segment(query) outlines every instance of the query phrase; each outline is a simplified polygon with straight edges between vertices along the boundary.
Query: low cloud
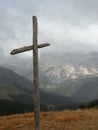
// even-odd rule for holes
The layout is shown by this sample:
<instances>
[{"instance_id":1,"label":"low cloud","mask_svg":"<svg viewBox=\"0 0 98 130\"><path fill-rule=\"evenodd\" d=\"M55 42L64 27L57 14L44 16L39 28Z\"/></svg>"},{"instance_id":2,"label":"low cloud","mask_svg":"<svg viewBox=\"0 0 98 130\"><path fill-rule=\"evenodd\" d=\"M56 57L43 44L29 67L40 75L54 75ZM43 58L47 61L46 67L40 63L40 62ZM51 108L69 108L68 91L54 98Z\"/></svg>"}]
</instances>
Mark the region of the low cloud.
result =
<instances>
[{"instance_id":1,"label":"low cloud","mask_svg":"<svg viewBox=\"0 0 98 130\"><path fill-rule=\"evenodd\" d=\"M75 51L80 51L78 50L88 51L97 50L98 48L97 41L98 43L97 33L98 35L98 22L97 24L98 19L97 17L98 7L97 9L98 1L96 0L73 0L57 0L59 1L45 0L41 1L37 0L30 1L23 0L19 1L19 0L15 1L11 0L4 0L2 4L1 3L0 14L1 19L0 22L0 45L3 50L6 54L9 54L10 50L26 45L28 45L32 44L32 15L37 15L38 17L39 33L39 43L48 42L52 43L50 48L45 48L44 52L45 51ZM39 51L42 53L43 49L42 51Z\"/></svg>"}]
</instances>

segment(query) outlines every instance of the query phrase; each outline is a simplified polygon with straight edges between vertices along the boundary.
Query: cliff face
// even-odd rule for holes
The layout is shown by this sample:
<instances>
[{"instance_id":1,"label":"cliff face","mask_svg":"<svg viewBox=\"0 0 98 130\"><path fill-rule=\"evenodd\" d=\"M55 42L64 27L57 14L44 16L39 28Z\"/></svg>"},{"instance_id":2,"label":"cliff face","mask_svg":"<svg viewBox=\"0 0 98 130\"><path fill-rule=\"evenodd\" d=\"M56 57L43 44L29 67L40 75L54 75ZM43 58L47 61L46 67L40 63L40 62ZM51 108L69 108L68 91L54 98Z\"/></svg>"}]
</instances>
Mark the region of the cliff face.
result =
<instances>
[{"instance_id":1,"label":"cliff face","mask_svg":"<svg viewBox=\"0 0 98 130\"><path fill-rule=\"evenodd\" d=\"M90 53L62 53L56 54L58 53L50 54L41 54L39 57L39 70L40 78L44 77L53 83L56 84L69 79L74 79L78 78L82 76L93 76L98 75L98 54L97 52L94 52ZM13 70L19 74L24 76L29 79L32 80L32 73L33 69L32 64L32 59L30 58L17 58L16 60L13 58L10 59L13 61L8 60L7 62L2 64L2 66L4 66Z\"/></svg>"}]
</instances>

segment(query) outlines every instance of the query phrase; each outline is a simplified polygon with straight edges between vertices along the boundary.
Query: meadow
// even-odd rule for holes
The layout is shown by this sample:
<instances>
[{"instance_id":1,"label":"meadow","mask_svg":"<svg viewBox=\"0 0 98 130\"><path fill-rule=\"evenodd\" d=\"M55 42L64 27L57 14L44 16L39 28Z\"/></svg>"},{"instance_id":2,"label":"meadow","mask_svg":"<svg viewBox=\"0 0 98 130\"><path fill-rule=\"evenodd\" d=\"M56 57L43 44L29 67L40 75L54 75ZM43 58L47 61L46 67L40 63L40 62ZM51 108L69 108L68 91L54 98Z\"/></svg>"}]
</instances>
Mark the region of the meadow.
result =
<instances>
[{"instance_id":1,"label":"meadow","mask_svg":"<svg viewBox=\"0 0 98 130\"><path fill-rule=\"evenodd\" d=\"M40 113L40 117L41 123L40 121L41 130L98 130L98 109L85 109L83 110L79 109L77 110L73 110L69 111L69 110L54 112L53 111L49 112L42 112ZM23 114L19 114L8 116L4 116L0 117L0 130L34 130L34 113L27 113Z\"/></svg>"}]
</instances>

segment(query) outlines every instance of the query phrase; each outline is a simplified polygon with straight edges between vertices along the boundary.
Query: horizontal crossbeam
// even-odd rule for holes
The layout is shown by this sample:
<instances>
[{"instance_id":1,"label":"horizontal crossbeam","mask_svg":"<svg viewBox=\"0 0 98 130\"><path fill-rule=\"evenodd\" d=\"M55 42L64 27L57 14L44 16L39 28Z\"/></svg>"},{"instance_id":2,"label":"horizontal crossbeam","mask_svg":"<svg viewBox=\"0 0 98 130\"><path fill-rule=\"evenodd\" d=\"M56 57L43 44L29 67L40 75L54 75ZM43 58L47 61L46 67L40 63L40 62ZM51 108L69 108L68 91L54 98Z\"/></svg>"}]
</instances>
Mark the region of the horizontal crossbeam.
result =
<instances>
[{"instance_id":1,"label":"horizontal crossbeam","mask_svg":"<svg viewBox=\"0 0 98 130\"><path fill-rule=\"evenodd\" d=\"M20 53L25 52L31 50L33 50L33 45L29 46L25 46L17 49L12 50L12 52L10 54L14 55ZM42 48L50 45L50 43L44 43L36 46L39 48Z\"/></svg>"}]
</instances>

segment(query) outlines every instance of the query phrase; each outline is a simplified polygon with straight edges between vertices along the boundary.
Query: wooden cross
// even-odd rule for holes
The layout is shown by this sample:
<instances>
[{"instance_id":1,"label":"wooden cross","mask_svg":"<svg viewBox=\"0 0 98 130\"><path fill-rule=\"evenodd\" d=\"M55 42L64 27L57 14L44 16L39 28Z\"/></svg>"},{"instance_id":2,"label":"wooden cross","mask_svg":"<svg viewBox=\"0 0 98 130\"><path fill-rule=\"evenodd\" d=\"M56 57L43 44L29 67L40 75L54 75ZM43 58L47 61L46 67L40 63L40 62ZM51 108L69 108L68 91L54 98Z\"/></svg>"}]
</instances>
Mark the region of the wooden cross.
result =
<instances>
[{"instance_id":1,"label":"wooden cross","mask_svg":"<svg viewBox=\"0 0 98 130\"><path fill-rule=\"evenodd\" d=\"M29 46L24 46L24 47L12 50L11 54L13 55L27 51L32 50L33 50L33 76L34 80L33 78L34 88L34 114L35 126L35 130L40 130L40 100L39 91L39 87L38 72L38 48L40 48L45 47L51 45L48 43L46 43L38 45L38 39L37 35L38 33L38 29L37 24L38 26L37 21L37 17L35 16L32 17L33 25L33 35L32 39L33 37L32 43L33 41L33 45Z\"/></svg>"}]
</instances>

